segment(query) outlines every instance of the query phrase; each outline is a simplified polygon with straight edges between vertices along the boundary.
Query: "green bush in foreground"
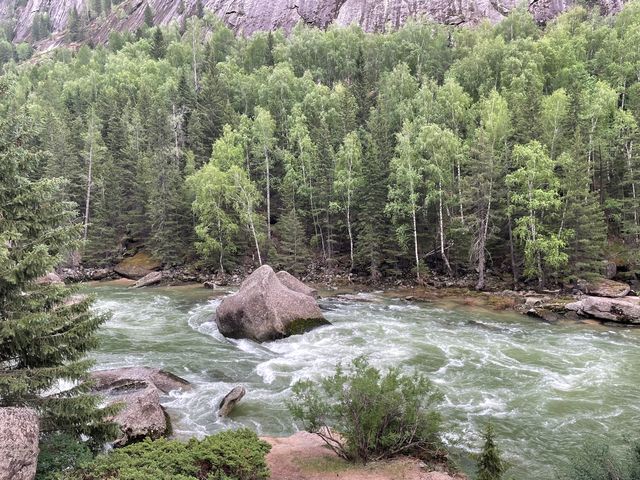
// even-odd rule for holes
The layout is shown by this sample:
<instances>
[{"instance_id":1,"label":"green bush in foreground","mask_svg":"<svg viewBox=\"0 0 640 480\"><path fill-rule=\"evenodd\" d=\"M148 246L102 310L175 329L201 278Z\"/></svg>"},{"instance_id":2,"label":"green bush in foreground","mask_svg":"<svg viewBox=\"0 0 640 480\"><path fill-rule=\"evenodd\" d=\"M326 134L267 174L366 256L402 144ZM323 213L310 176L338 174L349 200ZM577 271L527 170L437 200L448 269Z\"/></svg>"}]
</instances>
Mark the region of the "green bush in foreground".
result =
<instances>
[{"instance_id":1,"label":"green bush in foreground","mask_svg":"<svg viewBox=\"0 0 640 480\"><path fill-rule=\"evenodd\" d=\"M37 469L36 480L55 480L62 477L64 471L72 470L83 464L90 462L93 458L93 454L88 445L72 435L64 433L55 433L42 438L40 442L40 452L38 458L38 465Z\"/></svg>"},{"instance_id":2,"label":"green bush in foreground","mask_svg":"<svg viewBox=\"0 0 640 480\"><path fill-rule=\"evenodd\" d=\"M153 441L148 440L115 450L108 454L99 456L92 462L68 478L76 480L105 480L110 479L131 480L261 480L269 478L270 474L265 459L271 445L259 439L255 433L247 429L235 431L226 431L200 440L192 439L185 443L180 441L161 439Z\"/></svg>"},{"instance_id":3,"label":"green bush in foreground","mask_svg":"<svg viewBox=\"0 0 640 480\"><path fill-rule=\"evenodd\" d=\"M378 460L402 454L413 454L425 457L435 453L439 444L440 415L432 408L442 400L442 394L435 389L430 381L421 375L402 375L398 369L392 369L384 376L363 358L354 359L352 372L346 374L339 365L334 375L323 379L318 383L307 381L298 382L293 388L293 397L288 406L294 418L302 423L307 431L317 434L343 459L361 461Z\"/></svg>"}]
</instances>

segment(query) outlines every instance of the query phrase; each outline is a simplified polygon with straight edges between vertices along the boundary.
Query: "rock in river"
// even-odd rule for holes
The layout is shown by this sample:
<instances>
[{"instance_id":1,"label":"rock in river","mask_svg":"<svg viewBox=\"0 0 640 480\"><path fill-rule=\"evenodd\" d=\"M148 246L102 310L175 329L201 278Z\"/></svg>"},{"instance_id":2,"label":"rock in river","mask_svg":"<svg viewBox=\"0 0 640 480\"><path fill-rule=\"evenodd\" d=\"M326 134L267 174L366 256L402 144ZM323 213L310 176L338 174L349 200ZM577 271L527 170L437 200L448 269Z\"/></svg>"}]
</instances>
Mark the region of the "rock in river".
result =
<instances>
[{"instance_id":1,"label":"rock in river","mask_svg":"<svg viewBox=\"0 0 640 480\"><path fill-rule=\"evenodd\" d=\"M575 302L570 303L565 306L567 310L576 312L580 315L595 318L601 320L632 324L640 324L640 297L608 298L600 297L586 296Z\"/></svg>"},{"instance_id":2,"label":"rock in river","mask_svg":"<svg viewBox=\"0 0 640 480\"><path fill-rule=\"evenodd\" d=\"M136 282L132 287L135 288L139 288L154 285L160 282L163 278L163 272L152 272L148 274Z\"/></svg>"},{"instance_id":3,"label":"rock in river","mask_svg":"<svg viewBox=\"0 0 640 480\"><path fill-rule=\"evenodd\" d=\"M161 263L145 252L137 252L134 256L126 258L114 267L114 271L120 275L127 278L137 280L142 278L152 272L161 268Z\"/></svg>"},{"instance_id":4,"label":"rock in river","mask_svg":"<svg viewBox=\"0 0 640 480\"><path fill-rule=\"evenodd\" d=\"M39 420L35 411L28 408L0 408L0 480L32 480L35 476L39 449L38 445L39 439Z\"/></svg>"},{"instance_id":5,"label":"rock in river","mask_svg":"<svg viewBox=\"0 0 640 480\"><path fill-rule=\"evenodd\" d=\"M130 367L126 368L91 372L91 376L94 382L94 388L96 392L104 396L108 404L123 403L123 407L111 420L120 426L121 434L113 445L122 446L148 437L155 439L165 435L170 428L170 423L167 415L160 403L160 395L176 389L189 388L189 382L166 371L144 367Z\"/></svg>"},{"instance_id":6,"label":"rock in river","mask_svg":"<svg viewBox=\"0 0 640 480\"><path fill-rule=\"evenodd\" d=\"M238 292L225 298L217 309L216 322L219 330L224 336L232 338L248 338L259 342L272 340L307 331L317 326L329 324L324 318L316 301L312 296L293 289L284 284L269 265L263 265L251 274L242 284Z\"/></svg>"},{"instance_id":7,"label":"rock in river","mask_svg":"<svg viewBox=\"0 0 640 480\"><path fill-rule=\"evenodd\" d=\"M223 417L228 416L235 407L245 395L246 391L244 387L240 386L236 386L223 398L219 404L218 409L218 416Z\"/></svg>"}]
</instances>

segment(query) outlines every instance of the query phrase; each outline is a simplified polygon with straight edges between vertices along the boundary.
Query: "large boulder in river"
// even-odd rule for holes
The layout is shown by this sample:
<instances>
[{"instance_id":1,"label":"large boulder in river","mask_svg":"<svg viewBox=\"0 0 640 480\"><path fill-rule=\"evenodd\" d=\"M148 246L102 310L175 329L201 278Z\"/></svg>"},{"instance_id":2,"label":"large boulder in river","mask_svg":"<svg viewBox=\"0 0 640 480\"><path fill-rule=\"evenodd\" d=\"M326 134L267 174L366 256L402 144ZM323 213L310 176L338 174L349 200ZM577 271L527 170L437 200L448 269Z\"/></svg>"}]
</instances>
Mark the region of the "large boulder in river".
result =
<instances>
[{"instance_id":1,"label":"large boulder in river","mask_svg":"<svg viewBox=\"0 0 640 480\"><path fill-rule=\"evenodd\" d=\"M589 283L583 282L579 282L578 286L581 291L588 295L602 297L617 298L626 296L630 291L630 287L628 284L607 279L601 279Z\"/></svg>"},{"instance_id":2,"label":"large boulder in river","mask_svg":"<svg viewBox=\"0 0 640 480\"><path fill-rule=\"evenodd\" d=\"M35 411L28 408L0 408L0 480L31 480L35 477L39 450L38 444L39 440L39 420Z\"/></svg>"},{"instance_id":3,"label":"large boulder in river","mask_svg":"<svg viewBox=\"0 0 640 480\"><path fill-rule=\"evenodd\" d=\"M224 336L232 338L248 338L259 342L272 340L307 331L317 326L328 324L315 300L312 296L292 289L284 285L270 266L264 265L253 272L242 284L238 292L225 298L217 309L216 320L219 330Z\"/></svg>"},{"instance_id":4,"label":"large boulder in river","mask_svg":"<svg viewBox=\"0 0 640 480\"><path fill-rule=\"evenodd\" d=\"M155 259L145 252L137 252L134 256L126 258L119 263L114 267L114 271L120 275L127 278L137 280L142 278L154 271L159 270L162 266L161 262Z\"/></svg>"},{"instance_id":5,"label":"large boulder in river","mask_svg":"<svg viewBox=\"0 0 640 480\"><path fill-rule=\"evenodd\" d=\"M166 434L170 429L170 421L167 414L160 403L161 394L177 389L188 388L190 384L185 380L170 373L161 370L143 367L130 367L125 368L92 372L91 376L94 383L94 391L103 396L109 405L117 403L124 404L117 414L109 419L120 426L121 433L114 443L115 446L123 446L147 438L156 439Z\"/></svg>"},{"instance_id":6,"label":"large boulder in river","mask_svg":"<svg viewBox=\"0 0 640 480\"><path fill-rule=\"evenodd\" d=\"M570 303L565 306L566 310L575 312L580 315L595 318L601 320L617 322L629 324L640 324L640 297L609 298L601 297L586 296L575 302Z\"/></svg>"}]
</instances>

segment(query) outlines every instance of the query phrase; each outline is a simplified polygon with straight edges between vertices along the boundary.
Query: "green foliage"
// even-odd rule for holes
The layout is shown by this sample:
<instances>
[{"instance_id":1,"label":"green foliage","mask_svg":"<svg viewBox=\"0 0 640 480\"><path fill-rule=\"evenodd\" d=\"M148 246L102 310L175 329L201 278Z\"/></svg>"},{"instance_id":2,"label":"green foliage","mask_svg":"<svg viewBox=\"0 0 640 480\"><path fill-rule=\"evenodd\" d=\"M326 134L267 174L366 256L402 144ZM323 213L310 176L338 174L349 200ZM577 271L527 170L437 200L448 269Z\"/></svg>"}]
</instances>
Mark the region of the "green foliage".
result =
<instances>
[{"instance_id":1,"label":"green foliage","mask_svg":"<svg viewBox=\"0 0 640 480\"><path fill-rule=\"evenodd\" d=\"M103 315L97 315L90 310L91 298L77 295L74 289L56 285L39 285L35 279L53 270L79 242L79 226L75 221L74 205L62 198L63 182L59 179L38 178L44 166L44 156L29 146L35 132L31 119L23 114L4 116L0 128L0 406L29 406L40 412L43 432L65 431L76 435L82 433L90 435L95 445L113 433L113 429L101 420L114 409L98 409L99 399L89 393L88 372L91 363L83 356L97 345L96 331L107 318ZM66 389L62 381L71 382Z\"/></svg>"},{"instance_id":2,"label":"green foliage","mask_svg":"<svg viewBox=\"0 0 640 480\"><path fill-rule=\"evenodd\" d=\"M562 480L636 480L640 479L640 444L634 442L621 451L612 451L611 447L601 441L590 440L586 442L581 450L570 459L570 463L557 476Z\"/></svg>"},{"instance_id":3,"label":"green foliage","mask_svg":"<svg viewBox=\"0 0 640 480\"><path fill-rule=\"evenodd\" d=\"M479 454L477 462L477 480L500 480L507 469L506 463L502 460L500 451L495 442L495 435L492 423L488 423L483 434L484 441L481 453Z\"/></svg>"},{"instance_id":4,"label":"green foliage","mask_svg":"<svg viewBox=\"0 0 640 480\"><path fill-rule=\"evenodd\" d=\"M440 415L433 409L442 399L442 395L424 376L416 374L407 375L394 368L383 374L361 357L353 361L351 372L346 372L339 365L334 375L323 379L319 382L301 381L294 385L292 399L287 404L294 418L301 423L307 431L318 434L339 456L348 460L367 462L404 454L412 454L427 457L435 452L439 445Z\"/></svg>"},{"instance_id":5,"label":"green foliage","mask_svg":"<svg viewBox=\"0 0 640 480\"><path fill-rule=\"evenodd\" d=\"M120 480L186 480L194 479L229 480L259 480L268 479L270 475L265 459L271 445L259 439L255 433L247 429L242 429L235 431L226 431L200 440L191 439L186 443L174 440L159 439L154 441L148 440L115 450L108 454L99 456L92 462L70 476L70 479L85 480L104 480L116 478Z\"/></svg>"},{"instance_id":6,"label":"green foliage","mask_svg":"<svg viewBox=\"0 0 640 480\"><path fill-rule=\"evenodd\" d=\"M55 433L43 437L40 442L36 480L58 480L65 472L69 472L89 462L94 458L93 454L87 445L76 437L66 434Z\"/></svg>"},{"instance_id":7,"label":"green foliage","mask_svg":"<svg viewBox=\"0 0 640 480\"><path fill-rule=\"evenodd\" d=\"M523 8L515 8L502 23L464 30L423 21L381 33L365 33L356 26L318 30L301 24L287 36L278 31L238 38L198 2L185 4L180 27L153 28L151 4L143 1L146 25L136 33L111 33L108 48L57 50L50 61L13 68L12 59L22 62L32 56L31 46L0 41L0 62L16 82L14 95L3 97L2 112L30 111L40 129L32 142L46 153L46 176L66 178L65 198L79 204L78 213L90 219L83 261L88 264L111 264L132 248L144 246L169 265L199 260L220 270L266 259L301 272L315 266L379 278L431 272L476 277L476 288L484 289L488 274L512 273L515 286L522 280L558 283L599 274L607 239L633 253L640 244L640 98L637 1L629 2L617 16L605 18L577 7L543 27ZM242 151L232 175L227 165L209 169L214 144L228 134L233 132ZM206 180L194 185L186 180L205 168L220 201L205 213ZM88 13L70 8L68 22L70 40L82 40ZM532 169L525 158L539 158L544 174L535 176L531 190L527 183ZM110 1L91 0L91 16L108 11ZM96 154L90 182L87 155L92 145ZM87 141L91 117L96 127Z\"/></svg>"}]
</instances>

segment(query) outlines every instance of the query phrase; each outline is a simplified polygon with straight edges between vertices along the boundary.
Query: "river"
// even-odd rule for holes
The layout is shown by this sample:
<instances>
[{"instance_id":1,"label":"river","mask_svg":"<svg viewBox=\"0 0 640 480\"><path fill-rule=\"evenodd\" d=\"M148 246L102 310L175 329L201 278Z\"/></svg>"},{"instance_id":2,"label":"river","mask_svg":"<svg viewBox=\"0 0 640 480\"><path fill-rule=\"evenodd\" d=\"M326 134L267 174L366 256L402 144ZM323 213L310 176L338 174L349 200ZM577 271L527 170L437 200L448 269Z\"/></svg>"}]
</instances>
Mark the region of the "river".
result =
<instances>
[{"instance_id":1,"label":"river","mask_svg":"<svg viewBox=\"0 0 640 480\"><path fill-rule=\"evenodd\" d=\"M100 331L101 347L93 354L98 368L140 365L164 368L189 380L196 387L190 392L169 394L163 402L173 420L174 434L179 437L202 436L230 427L247 426L264 435L288 435L297 430L285 406L292 384L302 378L316 378L333 372L336 364L364 354L378 367L400 366L425 373L446 395L441 409L445 420L445 441L462 453L477 450L486 420L493 419L500 446L511 466L510 476L519 480L552 479L570 455L589 437L606 438L618 445L626 435L636 439L640 428L640 330L572 323L548 324L512 313L495 313L480 309L415 303L387 298L380 294L365 294L346 300L331 298L320 300L331 326L261 345L247 340L227 340L219 334L212 316L224 293L193 287L166 287L133 290L120 285L105 283L85 287L97 295L96 310L113 312L113 316ZM248 393L230 419L216 419L215 409L221 397L237 384L245 385Z\"/></svg>"}]
</instances>

